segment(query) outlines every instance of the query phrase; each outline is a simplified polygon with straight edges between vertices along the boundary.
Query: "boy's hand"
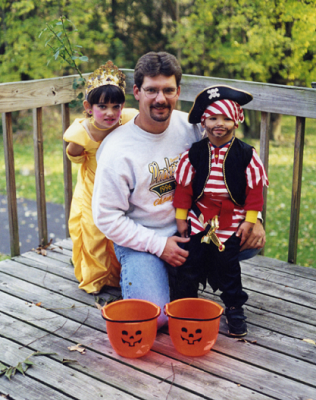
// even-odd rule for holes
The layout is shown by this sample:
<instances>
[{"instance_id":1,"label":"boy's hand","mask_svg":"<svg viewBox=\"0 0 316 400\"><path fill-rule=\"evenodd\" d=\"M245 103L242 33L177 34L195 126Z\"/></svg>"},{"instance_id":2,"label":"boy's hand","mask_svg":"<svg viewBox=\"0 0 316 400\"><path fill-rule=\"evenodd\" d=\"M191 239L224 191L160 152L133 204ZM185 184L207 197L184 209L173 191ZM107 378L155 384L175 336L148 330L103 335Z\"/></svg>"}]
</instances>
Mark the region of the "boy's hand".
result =
<instances>
[{"instance_id":1,"label":"boy's hand","mask_svg":"<svg viewBox=\"0 0 316 400\"><path fill-rule=\"evenodd\" d=\"M240 225L236 234L237 237L241 237L240 247L241 246L247 241L247 240L251 234L253 229L253 227L255 224L250 222L244 221L240 224Z\"/></svg>"},{"instance_id":2,"label":"boy's hand","mask_svg":"<svg viewBox=\"0 0 316 400\"><path fill-rule=\"evenodd\" d=\"M178 219L176 219L177 227L178 232L180 233L181 237L187 238L188 236L188 224L186 220Z\"/></svg>"}]
</instances>

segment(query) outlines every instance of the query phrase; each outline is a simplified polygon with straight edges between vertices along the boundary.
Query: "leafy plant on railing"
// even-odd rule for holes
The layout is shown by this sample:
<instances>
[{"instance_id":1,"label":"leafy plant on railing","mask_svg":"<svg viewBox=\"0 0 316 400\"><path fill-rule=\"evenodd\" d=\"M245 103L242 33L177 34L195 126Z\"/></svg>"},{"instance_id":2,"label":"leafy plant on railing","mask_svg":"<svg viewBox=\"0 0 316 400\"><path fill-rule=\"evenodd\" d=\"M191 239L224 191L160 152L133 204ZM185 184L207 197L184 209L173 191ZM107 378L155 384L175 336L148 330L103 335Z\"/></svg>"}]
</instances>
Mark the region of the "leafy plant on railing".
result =
<instances>
[{"instance_id":1,"label":"leafy plant on railing","mask_svg":"<svg viewBox=\"0 0 316 400\"><path fill-rule=\"evenodd\" d=\"M78 31L75 26L70 20L63 16L62 15L59 19L55 20L50 23L46 23L46 27L40 32L39 38L44 37L45 39L45 46L50 49L49 53L52 54L48 60L47 65L54 59L55 60L60 59L62 64L65 62L79 74L79 77L74 79L73 88L75 91L83 89L85 84L85 78L83 77L78 65L78 61L87 62L89 58L81 52L82 46L72 43L71 36ZM70 107L76 107L81 104L84 98L84 94L81 90L74 101L70 102Z\"/></svg>"}]
</instances>

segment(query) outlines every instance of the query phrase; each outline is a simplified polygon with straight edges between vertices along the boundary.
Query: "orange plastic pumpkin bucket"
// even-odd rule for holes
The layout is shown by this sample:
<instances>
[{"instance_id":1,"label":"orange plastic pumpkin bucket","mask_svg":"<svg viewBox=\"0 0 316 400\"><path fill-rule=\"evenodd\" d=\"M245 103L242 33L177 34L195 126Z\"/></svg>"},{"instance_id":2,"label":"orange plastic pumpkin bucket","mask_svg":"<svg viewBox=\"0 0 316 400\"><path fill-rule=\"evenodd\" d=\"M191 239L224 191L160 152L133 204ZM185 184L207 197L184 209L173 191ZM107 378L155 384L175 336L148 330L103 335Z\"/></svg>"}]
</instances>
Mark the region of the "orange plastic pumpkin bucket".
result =
<instances>
[{"instance_id":1,"label":"orange plastic pumpkin bucket","mask_svg":"<svg viewBox=\"0 0 316 400\"><path fill-rule=\"evenodd\" d=\"M172 302L165 305L164 313L168 316L169 332L173 344L178 352L184 355L191 356L201 356L209 352L215 343L218 335L219 329L220 317L224 310L220 305L212 301L198 298L184 298Z\"/></svg>"},{"instance_id":2,"label":"orange plastic pumpkin bucket","mask_svg":"<svg viewBox=\"0 0 316 400\"><path fill-rule=\"evenodd\" d=\"M134 299L127 299L113 302L103 307L101 311L103 317L106 321L106 327L110 343L116 353L124 357L131 358L138 358L148 353L152 346L157 334L157 319L160 314L160 307L149 301Z\"/></svg>"}]
</instances>

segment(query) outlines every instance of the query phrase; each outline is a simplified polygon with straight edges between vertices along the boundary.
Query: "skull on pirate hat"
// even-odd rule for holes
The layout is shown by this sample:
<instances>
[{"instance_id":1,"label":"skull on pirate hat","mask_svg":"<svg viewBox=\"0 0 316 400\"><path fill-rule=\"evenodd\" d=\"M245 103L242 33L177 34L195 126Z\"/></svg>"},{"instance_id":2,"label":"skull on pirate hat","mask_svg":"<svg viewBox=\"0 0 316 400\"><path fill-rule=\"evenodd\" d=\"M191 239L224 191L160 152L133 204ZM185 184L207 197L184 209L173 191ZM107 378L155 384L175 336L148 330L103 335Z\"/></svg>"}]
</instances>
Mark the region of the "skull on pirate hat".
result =
<instances>
[{"instance_id":1,"label":"skull on pirate hat","mask_svg":"<svg viewBox=\"0 0 316 400\"><path fill-rule=\"evenodd\" d=\"M201 122L201 118L206 108L211 104L219 100L231 100L236 102L241 106L246 104L250 102L253 98L251 94L245 91L228 86L224 85L215 85L217 86L212 86L205 89L196 96L194 103L189 113L188 119L189 123L195 124Z\"/></svg>"}]
</instances>

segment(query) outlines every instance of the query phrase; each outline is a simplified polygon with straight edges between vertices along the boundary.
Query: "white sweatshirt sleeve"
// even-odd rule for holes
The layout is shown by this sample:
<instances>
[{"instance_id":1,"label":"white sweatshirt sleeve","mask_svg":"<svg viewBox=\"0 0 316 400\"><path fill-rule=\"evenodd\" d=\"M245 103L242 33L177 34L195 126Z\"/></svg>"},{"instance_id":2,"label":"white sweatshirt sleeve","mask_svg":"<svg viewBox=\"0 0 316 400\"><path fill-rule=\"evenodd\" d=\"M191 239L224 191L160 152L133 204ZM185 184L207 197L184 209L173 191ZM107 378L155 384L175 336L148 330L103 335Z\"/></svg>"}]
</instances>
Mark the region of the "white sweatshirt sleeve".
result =
<instances>
[{"instance_id":1,"label":"white sweatshirt sleeve","mask_svg":"<svg viewBox=\"0 0 316 400\"><path fill-rule=\"evenodd\" d=\"M149 252L160 257L166 244L167 237L158 236L155 231L140 224L129 218L126 214L130 208L129 200L131 189L131 177L132 173L128 166L120 165L115 165L115 157L111 157L111 150L105 147L101 151L95 178L94 190L92 201L92 209L94 221L96 225L104 235L115 243L119 245L128 247L138 251Z\"/></svg>"}]
</instances>

